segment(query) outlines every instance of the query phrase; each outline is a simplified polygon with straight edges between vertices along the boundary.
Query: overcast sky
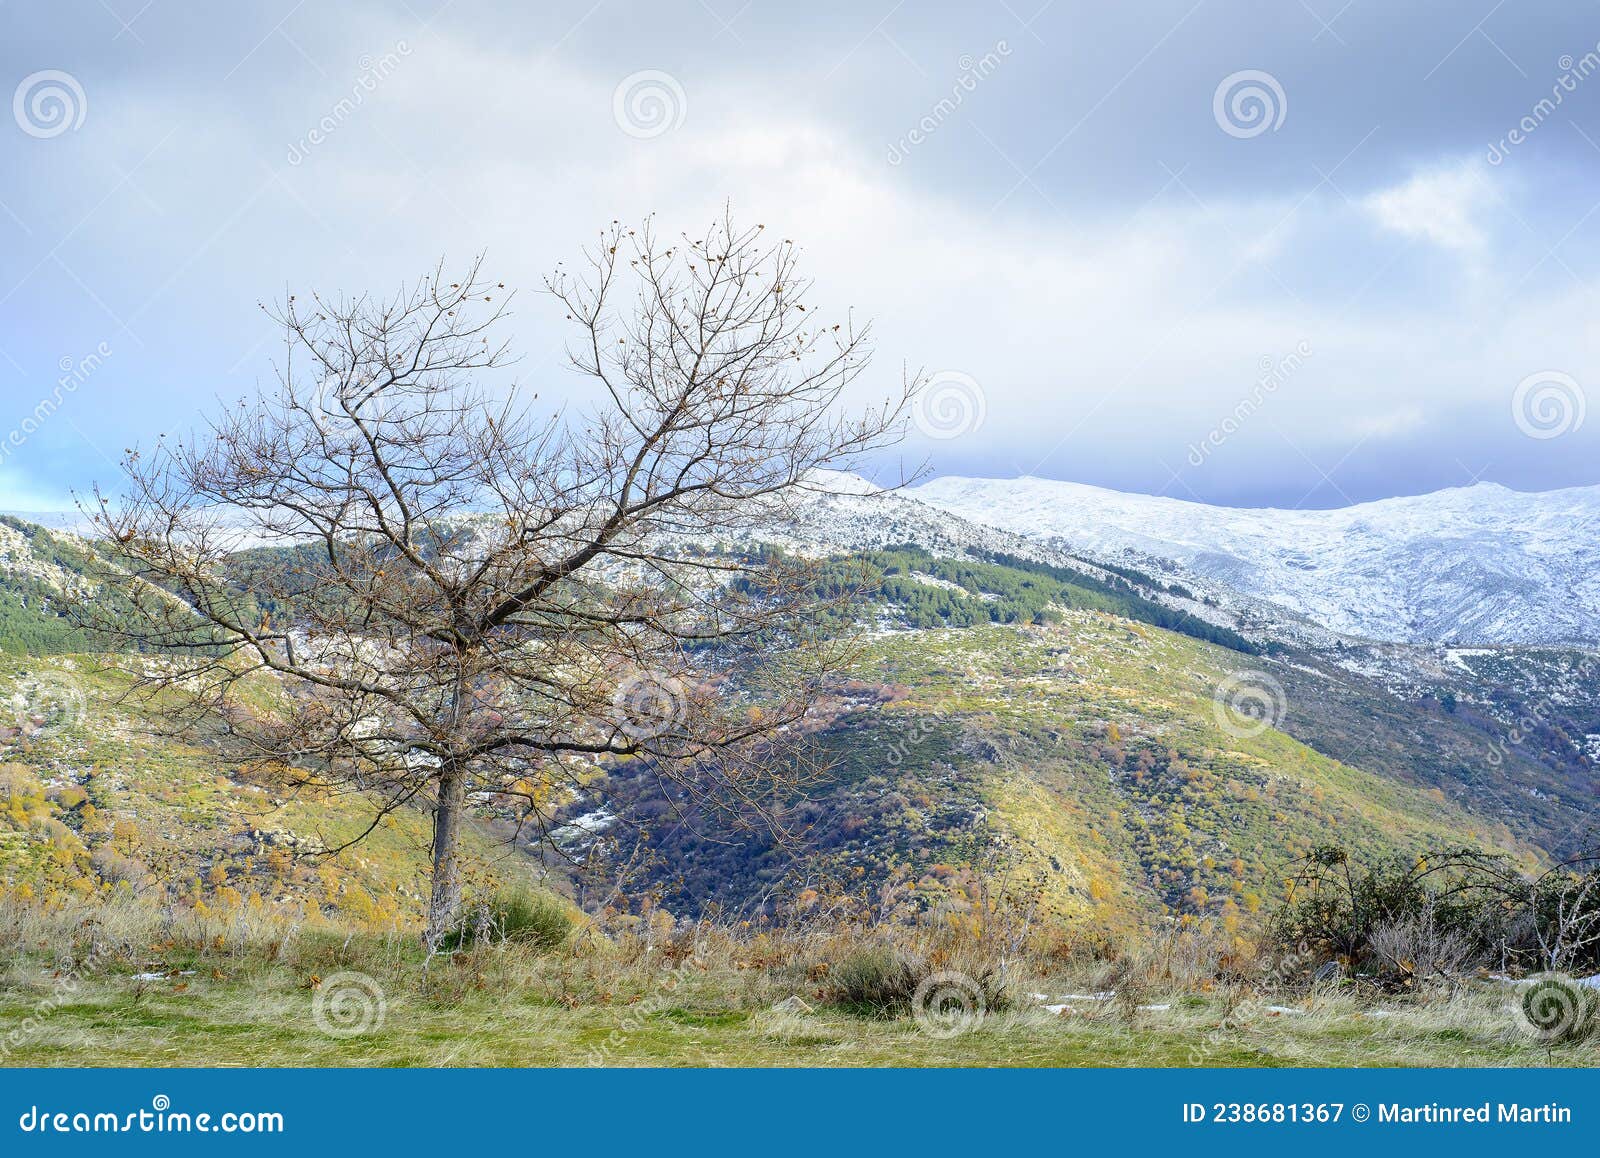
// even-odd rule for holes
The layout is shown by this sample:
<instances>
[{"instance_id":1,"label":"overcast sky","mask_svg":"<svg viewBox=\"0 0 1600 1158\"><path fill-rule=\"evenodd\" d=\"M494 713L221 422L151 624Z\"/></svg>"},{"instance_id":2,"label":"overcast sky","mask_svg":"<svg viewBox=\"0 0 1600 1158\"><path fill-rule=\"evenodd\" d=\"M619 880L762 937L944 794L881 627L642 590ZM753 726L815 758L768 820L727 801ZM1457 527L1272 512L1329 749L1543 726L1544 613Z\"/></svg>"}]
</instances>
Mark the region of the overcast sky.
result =
<instances>
[{"instance_id":1,"label":"overcast sky","mask_svg":"<svg viewBox=\"0 0 1600 1158\"><path fill-rule=\"evenodd\" d=\"M516 374L552 404L586 390L561 364L562 320L538 285L608 222L655 213L663 228L701 230L723 204L801 244L822 305L875 318L878 356L860 391L874 396L907 365L934 373L936 391L906 452L941 474L1032 474L1235 505L1330 506L1487 480L1526 490L1600 483L1600 414L1584 420L1588 393L1598 390L1596 264L1600 243L1600 6L1586 2L1327 0L929 3L579 2L575 3L216 4L170 0L12 0L0 8L0 87L14 98L0 131L0 509L59 509L75 486L114 481L118 456L271 379L276 336L257 304L290 292L382 290L483 249L494 277L522 288L508 335L524 355Z\"/></svg>"}]
</instances>

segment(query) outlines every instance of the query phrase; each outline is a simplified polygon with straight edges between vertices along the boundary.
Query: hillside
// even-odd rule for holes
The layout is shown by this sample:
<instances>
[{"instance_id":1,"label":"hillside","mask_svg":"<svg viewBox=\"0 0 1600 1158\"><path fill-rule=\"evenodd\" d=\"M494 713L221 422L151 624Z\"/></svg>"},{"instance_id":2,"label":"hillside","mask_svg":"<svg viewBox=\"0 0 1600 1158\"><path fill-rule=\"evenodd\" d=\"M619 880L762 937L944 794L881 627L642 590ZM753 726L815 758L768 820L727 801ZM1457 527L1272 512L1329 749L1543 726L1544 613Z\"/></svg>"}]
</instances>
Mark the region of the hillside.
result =
<instances>
[{"instance_id":1,"label":"hillside","mask_svg":"<svg viewBox=\"0 0 1600 1158\"><path fill-rule=\"evenodd\" d=\"M956 515L1091 555L1114 557L1126 551L1175 561L1189 572L1255 597L1276 602L1336 632L1373 640L1416 643L1539 644L1600 642L1600 487L1523 494L1491 483L1328 510L1229 509L1032 477L1004 480L945 477L910 489L907 496Z\"/></svg>"},{"instance_id":2,"label":"hillside","mask_svg":"<svg viewBox=\"0 0 1600 1158\"><path fill-rule=\"evenodd\" d=\"M287 770L248 768L220 758L199 735L183 741L154 733L151 717L119 699L127 689L126 678L100 670L85 657L9 661L0 666L0 750L0 890L25 897L129 895L157 904L177 904L226 917L242 910L357 928L410 927L426 894L428 826L421 811L400 811L386 816L360 845L332 858L321 854L361 833L375 816L367 799L296 784ZM506 879L533 880L537 864L482 832L470 833L468 879L487 891Z\"/></svg>"},{"instance_id":3,"label":"hillside","mask_svg":"<svg viewBox=\"0 0 1600 1158\"><path fill-rule=\"evenodd\" d=\"M546 868L584 897L592 880L624 877L625 891L685 914L770 912L783 898L881 890L916 908L994 872L1033 894L1056 920L1106 929L1146 926L1167 916L1215 916L1244 927L1280 886L1283 866L1332 833L1367 856L1466 842L1531 858L1587 846L1599 704L1577 653L1456 649L1443 660L1418 648L1368 646L1304 651L1255 626L1246 637L1201 593L1134 568L1097 564L953 519L909 498L864 490L811 498L786 535L790 549L818 553L818 584L863 583L854 624L869 631L858 665L825 701L813 737L833 764L830 776L782 804L788 827L781 840L761 826L729 831L729 816L705 816L637 761L591 770L589 788L565 804ZM421 812L395 813L370 841L329 862L313 854L356 833L362 801L288 792L223 760L197 735L182 744L144 735L141 720L113 702L121 684L83 657L17 659L6 675L19 716L5 752L13 826L0 862L10 883L36 890L149 889L189 904L297 904L323 916L405 924L417 916L427 834ZM68 535L7 523L3 579L18 596L3 648L63 652L77 643L47 593L79 583L88 545ZM484 877L529 871L540 858L498 843L492 808L475 837ZM1261 688L1271 721L1256 723L1219 703L1222 688ZM65 679L71 728L26 711ZM237 577L286 564L281 552L258 548L241 557ZM837 556L828 546L864 536L877 543ZM868 513L885 502L908 515L874 521ZM1541 728L1518 725L1545 704ZM928 545L893 540L896 532L922 535Z\"/></svg>"},{"instance_id":4,"label":"hillside","mask_svg":"<svg viewBox=\"0 0 1600 1158\"><path fill-rule=\"evenodd\" d=\"M67 533L53 533L38 525L10 516L0 516L0 653L23 654L58 654L82 647L81 641L73 639L72 625L65 613L64 602L72 592L84 589L83 573L90 563L87 544Z\"/></svg>"},{"instance_id":5,"label":"hillside","mask_svg":"<svg viewBox=\"0 0 1600 1158\"><path fill-rule=\"evenodd\" d=\"M1575 803L1520 790L1537 781L1554 793L1557 779L1518 755L1488 783L1469 764L1483 737L1445 713L1423 716L1375 688L1262 660L1095 611L1066 611L1055 625L884 632L872 639L826 735L835 775L792 806L790 820L805 842L797 859L762 831L733 837L682 799L663 798L648 770L622 764L573 810L618 818L606 831L621 859L636 859L640 843L656 851L661 868L648 876L670 907L697 913L710 904L748 915L779 894L888 886L931 903L984 857L999 856L1016 888L1037 889L1052 917L1105 928L1148 923L1166 914L1215 915L1246 926L1265 898L1278 894L1284 864L1333 836L1369 857L1465 842L1530 855L1540 839L1563 829L1577 813ZM1280 727L1265 726L1217 706L1216 688L1230 677L1260 672L1290 689ZM1343 760L1326 754L1330 739L1342 743ZM1345 738L1354 714L1360 739Z\"/></svg>"}]
</instances>

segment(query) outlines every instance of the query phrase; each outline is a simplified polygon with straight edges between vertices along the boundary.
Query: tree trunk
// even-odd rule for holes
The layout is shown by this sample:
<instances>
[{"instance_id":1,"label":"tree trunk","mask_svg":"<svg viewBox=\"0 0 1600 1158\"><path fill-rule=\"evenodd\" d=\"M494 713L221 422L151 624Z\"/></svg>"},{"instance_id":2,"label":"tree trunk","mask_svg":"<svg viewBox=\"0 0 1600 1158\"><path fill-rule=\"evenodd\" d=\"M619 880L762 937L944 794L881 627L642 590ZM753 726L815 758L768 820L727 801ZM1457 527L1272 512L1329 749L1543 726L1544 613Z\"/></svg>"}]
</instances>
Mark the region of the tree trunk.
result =
<instances>
[{"instance_id":1,"label":"tree trunk","mask_svg":"<svg viewBox=\"0 0 1600 1158\"><path fill-rule=\"evenodd\" d=\"M455 926L458 919L462 892L458 858L459 833L465 802L465 777L460 769L447 764L440 772L437 799L434 815L432 887L425 940L430 951L437 949L440 942Z\"/></svg>"}]
</instances>

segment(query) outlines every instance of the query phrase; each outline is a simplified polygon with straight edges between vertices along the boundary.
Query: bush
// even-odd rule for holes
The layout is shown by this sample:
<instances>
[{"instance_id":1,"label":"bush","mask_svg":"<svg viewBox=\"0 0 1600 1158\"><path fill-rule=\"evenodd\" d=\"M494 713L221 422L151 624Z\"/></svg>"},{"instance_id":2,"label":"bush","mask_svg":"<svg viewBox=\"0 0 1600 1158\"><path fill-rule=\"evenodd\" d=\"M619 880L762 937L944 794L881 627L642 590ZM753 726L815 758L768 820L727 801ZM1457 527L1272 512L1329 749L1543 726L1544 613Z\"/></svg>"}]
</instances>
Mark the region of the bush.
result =
<instances>
[{"instance_id":1,"label":"bush","mask_svg":"<svg viewBox=\"0 0 1600 1158\"><path fill-rule=\"evenodd\" d=\"M551 895L528 888L510 888L496 894L486 902L468 908L461 927L441 940L439 948L447 951L483 943L505 943L525 945L541 950L553 949L565 942L573 927L573 920L568 911Z\"/></svg>"},{"instance_id":2,"label":"bush","mask_svg":"<svg viewBox=\"0 0 1600 1158\"><path fill-rule=\"evenodd\" d=\"M829 1002L855 1012L877 1017L891 1017L909 1014L939 1016L943 1007L953 1004L993 1013L1010 1006L1002 969L976 953L957 954L940 964L935 960L947 955L934 953L934 960L887 943L855 948L829 969Z\"/></svg>"},{"instance_id":3,"label":"bush","mask_svg":"<svg viewBox=\"0 0 1600 1158\"><path fill-rule=\"evenodd\" d=\"M909 1011L913 997L927 968L893 945L873 945L854 950L829 969L831 988L830 998L834 1003L859 1012L888 1017Z\"/></svg>"},{"instance_id":4,"label":"bush","mask_svg":"<svg viewBox=\"0 0 1600 1158\"><path fill-rule=\"evenodd\" d=\"M1348 976L1371 971L1401 982L1415 974L1452 975L1475 963L1503 958L1513 950L1513 925L1528 887L1503 857L1463 848L1439 850L1412 857L1390 857L1359 864L1343 846L1320 846L1293 866L1290 898L1272 919L1271 932L1277 947L1310 953L1321 961L1337 961Z\"/></svg>"},{"instance_id":5,"label":"bush","mask_svg":"<svg viewBox=\"0 0 1600 1158\"><path fill-rule=\"evenodd\" d=\"M531 945L541 949L553 949L565 942L573 927L573 921L567 910L551 895L524 889L499 894L491 907L498 935L507 942Z\"/></svg>"}]
</instances>

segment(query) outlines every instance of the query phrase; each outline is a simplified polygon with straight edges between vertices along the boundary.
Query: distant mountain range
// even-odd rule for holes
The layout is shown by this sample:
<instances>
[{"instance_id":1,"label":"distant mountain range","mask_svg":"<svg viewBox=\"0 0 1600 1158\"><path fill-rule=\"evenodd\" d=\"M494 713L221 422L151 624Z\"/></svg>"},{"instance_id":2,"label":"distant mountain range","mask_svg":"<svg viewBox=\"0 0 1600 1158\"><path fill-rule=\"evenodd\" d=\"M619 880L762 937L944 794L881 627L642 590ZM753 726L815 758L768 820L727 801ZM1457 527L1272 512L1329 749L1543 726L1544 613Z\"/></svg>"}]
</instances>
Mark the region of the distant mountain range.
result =
<instances>
[{"instance_id":1,"label":"distant mountain range","mask_svg":"<svg viewBox=\"0 0 1600 1158\"><path fill-rule=\"evenodd\" d=\"M854 551L911 543L938 554L1001 553L1074 568L1097 564L1134 569L1191 588L1205 599L1174 604L1218 623L1257 626L1306 641L1297 620L1342 636L1387 643L1486 645L1592 645L1600 643L1600 486L1527 494L1489 483L1326 510L1230 508L1040 478L992 479L948 477L888 492L853 474L819 472L793 512L751 532L750 538L813 551ZM77 514L18 513L21 520L81 535L89 529Z\"/></svg>"},{"instance_id":2,"label":"distant mountain range","mask_svg":"<svg viewBox=\"0 0 1600 1158\"><path fill-rule=\"evenodd\" d=\"M1031 477L1006 480L945 477L899 492L901 497L1065 551L1107 561L1167 560L1182 572L1270 602L1341 634L1385 642L1487 644L1600 643L1600 486L1526 494L1489 483L1323 511L1228 508Z\"/></svg>"}]
</instances>

